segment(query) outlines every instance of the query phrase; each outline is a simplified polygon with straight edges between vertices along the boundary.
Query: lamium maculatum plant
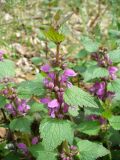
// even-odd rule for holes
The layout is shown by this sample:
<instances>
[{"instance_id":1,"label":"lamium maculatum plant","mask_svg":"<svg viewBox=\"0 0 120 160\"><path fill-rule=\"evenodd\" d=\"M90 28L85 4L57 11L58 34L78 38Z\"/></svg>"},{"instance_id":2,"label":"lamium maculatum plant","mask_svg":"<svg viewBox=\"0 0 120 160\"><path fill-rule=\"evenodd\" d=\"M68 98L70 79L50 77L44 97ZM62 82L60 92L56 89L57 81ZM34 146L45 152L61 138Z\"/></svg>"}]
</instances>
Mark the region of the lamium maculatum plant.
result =
<instances>
[{"instance_id":1,"label":"lamium maculatum plant","mask_svg":"<svg viewBox=\"0 0 120 160\"><path fill-rule=\"evenodd\" d=\"M60 17L55 18L55 20L56 24L44 30L43 34L45 42L50 42L54 43L55 47L54 51L47 53L38 67L39 71L36 75L34 79L25 81L18 83L15 80L15 65L12 61L7 59L4 52L0 50L0 108L2 115L1 127L6 128L6 135L0 145L0 160L6 160L12 157L12 160L92 160L113 160L114 154L118 154L120 148L119 143L112 137L120 136L119 129L120 131L120 118L118 110L120 101L119 102L120 91L119 66L118 62L113 56L114 51L109 52L104 48L99 47L98 43L93 41L87 37L81 38L84 48L81 53L86 52L88 57L84 61L81 59L77 59L76 64L69 61L61 48L65 37L60 30L61 24L58 23ZM85 69L79 71L81 67ZM78 81L76 85L75 78Z\"/></svg>"}]
</instances>

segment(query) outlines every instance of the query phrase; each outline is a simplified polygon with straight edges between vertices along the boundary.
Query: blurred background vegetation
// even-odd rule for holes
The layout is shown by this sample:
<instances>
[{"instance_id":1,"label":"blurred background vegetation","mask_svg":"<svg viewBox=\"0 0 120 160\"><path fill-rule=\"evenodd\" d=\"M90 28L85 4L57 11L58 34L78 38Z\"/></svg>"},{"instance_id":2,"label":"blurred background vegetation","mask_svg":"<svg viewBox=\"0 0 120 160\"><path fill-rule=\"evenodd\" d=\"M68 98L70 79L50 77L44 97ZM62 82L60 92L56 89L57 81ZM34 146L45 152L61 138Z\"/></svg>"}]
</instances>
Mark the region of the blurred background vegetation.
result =
<instances>
[{"instance_id":1,"label":"blurred background vegetation","mask_svg":"<svg viewBox=\"0 0 120 160\"><path fill-rule=\"evenodd\" d=\"M27 58L31 57L40 56L41 54L45 54L46 50L46 43L47 43L47 47L54 51L55 46L52 42L46 42L43 35L42 31L48 27L54 25L54 19L57 12L64 23L60 29L63 34L65 34L66 39L61 49L69 57L76 55L79 51L81 47L81 36L84 35L89 37L100 42L102 45L106 46L110 49L114 49L120 46L120 14L119 5L120 7L120 0L0 0L0 49L4 49L7 54L8 58L12 57L16 59L22 56L26 56Z\"/></svg>"}]
</instances>

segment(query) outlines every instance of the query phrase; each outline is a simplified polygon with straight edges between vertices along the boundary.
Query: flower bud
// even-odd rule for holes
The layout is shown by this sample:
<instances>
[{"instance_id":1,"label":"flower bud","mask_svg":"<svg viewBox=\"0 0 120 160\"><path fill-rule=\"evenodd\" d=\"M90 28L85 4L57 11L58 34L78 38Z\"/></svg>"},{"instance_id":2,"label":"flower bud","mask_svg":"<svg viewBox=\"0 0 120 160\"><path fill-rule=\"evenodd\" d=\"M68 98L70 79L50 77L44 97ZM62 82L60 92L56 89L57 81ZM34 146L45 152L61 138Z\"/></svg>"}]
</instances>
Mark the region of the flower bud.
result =
<instances>
[{"instance_id":1,"label":"flower bud","mask_svg":"<svg viewBox=\"0 0 120 160\"><path fill-rule=\"evenodd\" d=\"M72 150L76 150L77 148L78 147L71 145L73 146L70 146L71 151Z\"/></svg>"},{"instance_id":2,"label":"flower bud","mask_svg":"<svg viewBox=\"0 0 120 160\"><path fill-rule=\"evenodd\" d=\"M6 88L4 91L3 89L3 94L6 95L8 94L8 90Z\"/></svg>"},{"instance_id":3,"label":"flower bud","mask_svg":"<svg viewBox=\"0 0 120 160\"><path fill-rule=\"evenodd\" d=\"M64 92L64 89L62 88L60 88L60 92Z\"/></svg>"},{"instance_id":4,"label":"flower bud","mask_svg":"<svg viewBox=\"0 0 120 160\"><path fill-rule=\"evenodd\" d=\"M38 143L38 137L33 137L32 139L32 143L33 145Z\"/></svg>"},{"instance_id":5,"label":"flower bud","mask_svg":"<svg viewBox=\"0 0 120 160\"><path fill-rule=\"evenodd\" d=\"M59 87L57 86L55 86L54 89L57 93L59 91Z\"/></svg>"},{"instance_id":6,"label":"flower bud","mask_svg":"<svg viewBox=\"0 0 120 160\"><path fill-rule=\"evenodd\" d=\"M53 89L54 87L54 83L53 82L49 82L48 84L48 88Z\"/></svg>"}]
</instances>

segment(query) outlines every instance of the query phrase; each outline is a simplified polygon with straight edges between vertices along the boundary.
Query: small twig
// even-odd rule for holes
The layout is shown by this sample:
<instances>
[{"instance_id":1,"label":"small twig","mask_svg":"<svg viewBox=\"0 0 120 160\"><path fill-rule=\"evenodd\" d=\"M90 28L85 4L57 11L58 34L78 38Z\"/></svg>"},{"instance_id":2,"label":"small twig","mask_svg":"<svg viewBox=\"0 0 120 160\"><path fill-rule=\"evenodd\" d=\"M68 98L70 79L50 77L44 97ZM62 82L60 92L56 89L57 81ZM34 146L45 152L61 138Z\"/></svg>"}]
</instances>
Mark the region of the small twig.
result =
<instances>
[{"instance_id":1,"label":"small twig","mask_svg":"<svg viewBox=\"0 0 120 160\"><path fill-rule=\"evenodd\" d=\"M95 23L99 17L100 15L101 5L100 0L98 0L98 11L96 15L93 20L92 19L88 27L88 28L92 28Z\"/></svg>"},{"instance_id":2,"label":"small twig","mask_svg":"<svg viewBox=\"0 0 120 160\"><path fill-rule=\"evenodd\" d=\"M8 123L8 120L5 113L3 108L1 108L1 111L3 115L5 123Z\"/></svg>"},{"instance_id":3,"label":"small twig","mask_svg":"<svg viewBox=\"0 0 120 160\"><path fill-rule=\"evenodd\" d=\"M93 20L88 27L90 29L88 30L93 30L97 24L98 23L98 19L104 15L108 7L107 5L104 10L102 10L104 11L99 14L99 12Z\"/></svg>"}]
</instances>

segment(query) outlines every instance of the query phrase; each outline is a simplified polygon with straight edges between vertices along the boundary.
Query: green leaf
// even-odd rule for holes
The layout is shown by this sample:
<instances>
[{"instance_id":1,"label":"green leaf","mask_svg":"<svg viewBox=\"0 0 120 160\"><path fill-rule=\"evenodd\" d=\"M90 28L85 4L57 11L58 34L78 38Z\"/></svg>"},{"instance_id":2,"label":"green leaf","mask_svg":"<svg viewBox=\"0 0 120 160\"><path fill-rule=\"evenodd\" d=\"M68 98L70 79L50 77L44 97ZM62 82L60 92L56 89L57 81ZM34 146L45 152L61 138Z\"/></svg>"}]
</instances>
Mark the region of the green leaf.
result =
<instances>
[{"instance_id":1,"label":"green leaf","mask_svg":"<svg viewBox=\"0 0 120 160\"><path fill-rule=\"evenodd\" d=\"M120 62L120 49L117 49L109 52L109 56L113 63L117 63Z\"/></svg>"},{"instance_id":2,"label":"green leaf","mask_svg":"<svg viewBox=\"0 0 120 160\"><path fill-rule=\"evenodd\" d=\"M39 65L40 63L41 61L42 63L42 59L39 57L35 57L31 58L32 63L36 65Z\"/></svg>"},{"instance_id":3,"label":"green leaf","mask_svg":"<svg viewBox=\"0 0 120 160\"><path fill-rule=\"evenodd\" d=\"M31 128L30 128L32 121L33 120L28 117L19 117L21 118L17 118L15 119L10 122L10 129L13 131L18 131L22 132L29 133L31 132Z\"/></svg>"},{"instance_id":4,"label":"green leaf","mask_svg":"<svg viewBox=\"0 0 120 160\"><path fill-rule=\"evenodd\" d=\"M14 77L15 75L15 65L12 61L8 60L4 60L3 62L0 62L0 79L7 77Z\"/></svg>"},{"instance_id":5,"label":"green leaf","mask_svg":"<svg viewBox=\"0 0 120 160\"><path fill-rule=\"evenodd\" d=\"M93 114L98 115L102 115L103 110L104 111L102 107L98 108L86 108L84 109L86 117L87 116Z\"/></svg>"},{"instance_id":6,"label":"green leaf","mask_svg":"<svg viewBox=\"0 0 120 160\"><path fill-rule=\"evenodd\" d=\"M25 81L19 84L18 88L17 89L18 96L21 98L26 98L26 99L31 97L34 96L40 96L44 94L45 92L43 82L43 77L33 80L27 81Z\"/></svg>"},{"instance_id":7,"label":"green leaf","mask_svg":"<svg viewBox=\"0 0 120 160\"><path fill-rule=\"evenodd\" d=\"M120 79L115 79L117 80L112 81L109 83L108 84L107 88L108 90L116 93L120 93Z\"/></svg>"},{"instance_id":8,"label":"green leaf","mask_svg":"<svg viewBox=\"0 0 120 160\"><path fill-rule=\"evenodd\" d=\"M31 146L30 148L29 146L29 149L33 156L37 158L37 160L56 160L56 153L53 151L49 151L45 150L41 143L39 143L39 144Z\"/></svg>"},{"instance_id":9,"label":"green leaf","mask_svg":"<svg viewBox=\"0 0 120 160\"><path fill-rule=\"evenodd\" d=\"M112 117L108 119L111 126L116 130L120 130L120 116L112 116Z\"/></svg>"},{"instance_id":10,"label":"green leaf","mask_svg":"<svg viewBox=\"0 0 120 160\"><path fill-rule=\"evenodd\" d=\"M49 150L53 150L54 149L64 141L66 140L71 144L72 144L73 138L73 130L72 130L70 122L66 120L52 119L48 119L41 122L40 126L39 130L40 129L41 138L43 138L43 144L45 148L45 149Z\"/></svg>"},{"instance_id":11,"label":"green leaf","mask_svg":"<svg viewBox=\"0 0 120 160\"><path fill-rule=\"evenodd\" d=\"M5 104L7 103L7 99L3 96L0 96L0 108L4 108Z\"/></svg>"},{"instance_id":12,"label":"green leaf","mask_svg":"<svg viewBox=\"0 0 120 160\"><path fill-rule=\"evenodd\" d=\"M108 150L104 147L103 146L103 145L96 143L86 140L80 140L77 144L79 149L80 155L79 154L80 160L95 160L100 157L102 157L108 154L109 154L109 150Z\"/></svg>"},{"instance_id":13,"label":"green leaf","mask_svg":"<svg viewBox=\"0 0 120 160\"><path fill-rule=\"evenodd\" d=\"M38 154L37 160L57 160L56 155L57 154L51 151L42 150L44 151L39 151L39 156Z\"/></svg>"},{"instance_id":14,"label":"green leaf","mask_svg":"<svg viewBox=\"0 0 120 160\"><path fill-rule=\"evenodd\" d=\"M68 109L69 114L73 116L77 116L79 113L79 108L77 107L69 106L69 111Z\"/></svg>"},{"instance_id":15,"label":"green leaf","mask_svg":"<svg viewBox=\"0 0 120 160\"><path fill-rule=\"evenodd\" d=\"M45 31L43 32L46 37L47 38L55 43L59 43L63 41L64 41L65 38L63 34L58 33L55 29L51 27L51 29L50 27L48 31Z\"/></svg>"},{"instance_id":16,"label":"green leaf","mask_svg":"<svg viewBox=\"0 0 120 160\"><path fill-rule=\"evenodd\" d=\"M20 155L14 152L9 152L5 157L3 160L19 160Z\"/></svg>"},{"instance_id":17,"label":"green leaf","mask_svg":"<svg viewBox=\"0 0 120 160\"><path fill-rule=\"evenodd\" d=\"M81 38L81 42L86 50L86 51L90 52L94 52L98 50L99 46L99 43L94 41L88 37L82 36Z\"/></svg>"},{"instance_id":18,"label":"green leaf","mask_svg":"<svg viewBox=\"0 0 120 160\"><path fill-rule=\"evenodd\" d=\"M73 87L66 89L65 93L64 94L64 101L69 105L79 107L77 106L84 107L82 106L87 107L91 107L96 108L98 107L95 101L94 100L94 99L91 95L86 92L75 86L71 86Z\"/></svg>"},{"instance_id":19,"label":"green leaf","mask_svg":"<svg viewBox=\"0 0 120 160\"><path fill-rule=\"evenodd\" d=\"M92 65L94 66L89 66L83 74L84 80L85 81L89 81L93 79L98 78L107 77L109 74L108 70L104 68L96 66L97 65Z\"/></svg>"},{"instance_id":20,"label":"green leaf","mask_svg":"<svg viewBox=\"0 0 120 160\"><path fill-rule=\"evenodd\" d=\"M108 33L111 37L112 38L116 38L120 37L120 31L116 30L112 30L112 29L108 31Z\"/></svg>"},{"instance_id":21,"label":"green leaf","mask_svg":"<svg viewBox=\"0 0 120 160\"><path fill-rule=\"evenodd\" d=\"M68 14L63 17L60 18L59 23L58 21L59 26L63 25L64 23L70 19L73 14L73 12L69 12Z\"/></svg>"},{"instance_id":22,"label":"green leaf","mask_svg":"<svg viewBox=\"0 0 120 160\"><path fill-rule=\"evenodd\" d=\"M45 104L34 102L33 102L29 104L30 106L30 111L29 112L31 113L43 111L43 112L47 112L47 108L43 105Z\"/></svg>"},{"instance_id":23,"label":"green leaf","mask_svg":"<svg viewBox=\"0 0 120 160\"><path fill-rule=\"evenodd\" d=\"M84 49L83 49L79 51L77 55L75 55L75 58L83 58L87 56L88 54L88 52Z\"/></svg>"},{"instance_id":24,"label":"green leaf","mask_svg":"<svg viewBox=\"0 0 120 160\"><path fill-rule=\"evenodd\" d=\"M111 152L112 156L113 159L111 160L119 160L120 158L120 151L118 150L114 150Z\"/></svg>"},{"instance_id":25,"label":"green leaf","mask_svg":"<svg viewBox=\"0 0 120 160\"><path fill-rule=\"evenodd\" d=\"M98 135L98 134L100 130L100 123L96 121L88 121L80 123L78 127L77 127L80 132L90 135Z\"/></svg>"}]
</instances>

